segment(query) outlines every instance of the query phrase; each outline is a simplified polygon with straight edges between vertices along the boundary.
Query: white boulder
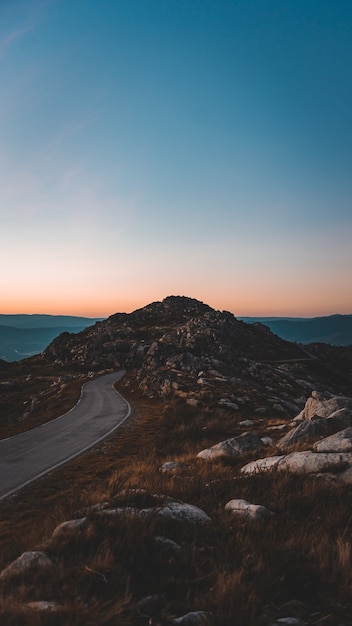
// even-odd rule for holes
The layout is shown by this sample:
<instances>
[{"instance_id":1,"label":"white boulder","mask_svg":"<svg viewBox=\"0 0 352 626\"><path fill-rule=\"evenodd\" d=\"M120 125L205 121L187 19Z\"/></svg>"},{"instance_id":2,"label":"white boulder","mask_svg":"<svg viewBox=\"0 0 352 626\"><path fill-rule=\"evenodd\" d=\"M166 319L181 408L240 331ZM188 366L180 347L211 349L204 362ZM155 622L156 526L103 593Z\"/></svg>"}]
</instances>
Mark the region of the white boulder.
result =
<instances>
[{"instance_id":1,"label":"white boulder","mask_svg":"<svg viewBox=\"0 0 352 626\"><path fill-rule=\"evenodd\" d=\"M352 466L352 453L318 453L310 451L306 451L302 452L294 452L286 456L279 462L278 467L279 471L287 471L291 473L302 474L313 474L328 471L335 470L339 468L344 469Z\"/></svg>"},{"instance_id":2,"label":"white boulder","mask_svg":"<svg viewBox=\"0 0 352 626\"><path fill-rule=\"evenodd\" d=\"M313 447L315 451L320 452L352 452L352 426L338 432L315 443Z\"/></svg>"},{"instance_id":3,"label":"white boulder","mask_svg":"<svg viewBox=\"0 0 352 626\"><path fill-rule=\"evenodd\" d=\"M284 454L275 456L258 459L254 461L248 463L241 468L241 473L250 475L270 471L276 469L279 463L284 457Z\"/></svg>"},{"instance_id":4,"label":"white boulder","mask_svg":"<svg viewBox=\"0 0 352 626\"><path fill-rule=\"evenodd\" d=\"M332 472L339 473L352 468L352 453L319 453L311 451L304 451L302 452L293 452L285 456L274 456L256 460L247 464L241 468L241 473L246 474L251 474L262 473L273 470L280 471L284 471L297 474L315 474L323 472Z\"/></svg>"},{"instance_id":5,"label":"white boulder","mask_svg":"<svg viewBox=\"0 0 352 626\"><path fill-rule=\"evenodd\" d=\"M269 510L265 507L261 505L252 504L244 499L233 499L228 502L225 506L225 510L231 511L233 513L241 517L252 520L257 520L270 517L274 514Z\"/></svg>"},{"instance_id":6,"label":"white boulder","mask_svg":"<svg viewBox=\"0 0 352 626\"><path fill-rule=\"evenodd\" d=\"M324 418L328 417L333 413L342 408L348 408L352 409L352 398L341 396L333 396L327 399L323 394L319 394L317 391L313 391L311 397L307 399L305 406L301 412L297 415L297 419L301 418L308 421L316 417L320 417Z\"/></svg>"}]
</instances>

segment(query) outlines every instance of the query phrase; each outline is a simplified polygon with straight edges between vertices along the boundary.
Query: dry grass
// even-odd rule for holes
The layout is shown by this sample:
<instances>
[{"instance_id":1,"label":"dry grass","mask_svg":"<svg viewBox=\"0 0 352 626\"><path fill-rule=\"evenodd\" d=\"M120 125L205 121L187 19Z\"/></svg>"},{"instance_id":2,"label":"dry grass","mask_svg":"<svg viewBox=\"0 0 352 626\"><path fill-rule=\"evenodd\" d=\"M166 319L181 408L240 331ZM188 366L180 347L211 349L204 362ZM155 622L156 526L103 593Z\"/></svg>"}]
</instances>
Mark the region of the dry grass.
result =
<instances>
[{"instance_id":1,"label":"dry grass","mask_svg":"<svg viewBox=\"0 0 352 626\"><path fill-rule=\"evenodd\" d=\"M3 584L0 606L0 623L4 625L118 625L148 624L137 610L137 602L146 595L157 594L161 599L160 620L193 610L213 611L218 626L265 626L278 616L301 616L309 623L331 626L352 624L352 588L350 488L317 482L313 478L270 474L265 476L243 477L237 472L241 464L205 463L195 458L199 450L240 431L237 426L212 411L201 411L180 403L173 404L142 398L136 390L129 398L136 410L131 419L102 444L0 505L0 561L3 568L23 551L40 546L57 562L57 567L44 575L39 572ZM87 506L103 501L113 505L147 506L153 493L164 494L201 507L212 519L212 524L204 528L161 527L156 519L121 518L107 519L89 512L87 525L81 531L51 538L54 527L64 520L81 517ZM270 520L249 523L224 511L225 502L233 498L243 498L266 506L276 514ZM183 546L180 553L167 556L155 548L155 535L163 533ZM22 606L27 602L44 599L58 602L61 608L54 612L40 612ZM167 460L183 461L189 467L184 473L174 476L161 473L159 467ZM147 495L125 492L129 488L146 489Z\"/></svg>"},{"instance_id":2,"label":"dry grass","mask_svg":"<svg viewBox=\"0 0 352 626\"><path fill-rule=\"evenodd\" d=\"M54 375L34 379L26 382L21 379L17 381L8 389L2 390L3 401L0 406L0 439L13 436L52 420L70 410L79 401L82 385L88 377L81 377L65 383L61 386L59 393L52 383L59 377ZM37 398L38 402L30 412L28 416L23 417L25 414L26 406L30 407L33 398Z\"/></svg>"}]
</instances>

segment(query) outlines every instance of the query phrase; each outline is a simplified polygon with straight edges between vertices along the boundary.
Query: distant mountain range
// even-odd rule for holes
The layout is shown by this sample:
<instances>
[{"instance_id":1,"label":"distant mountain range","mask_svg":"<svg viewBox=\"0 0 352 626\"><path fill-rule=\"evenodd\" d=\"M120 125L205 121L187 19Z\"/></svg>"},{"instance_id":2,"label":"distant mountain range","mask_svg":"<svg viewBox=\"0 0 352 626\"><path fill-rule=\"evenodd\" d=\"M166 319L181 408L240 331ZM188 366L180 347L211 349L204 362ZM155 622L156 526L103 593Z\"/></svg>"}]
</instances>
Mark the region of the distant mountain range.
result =
<instances>
[{"instance_id":1,"label":"distant mountain range","mask_svg":"<svg viewBox=\"0 0 352 626\"><path fill-rule=\"evenodd\" d=\"M59 335L64 332L77 333L103 319L104 318L88 318L84 317L36 314L32 315L19 314L15 315L0 314L0 358L9 362L18 361L41 352ZM352 315L332 315L327 317L305 318L251 317L239 317L238 319L251 324L259 323L268 326L273 333L288 341L305 344L321 342L337 346L345 346L352 345Z\"/></svg>"},{"instance_id":2,"label":"distant mountain range","mask_svg":"<svg viewBox=\"0 0 352 626\"><path fill-rule=\"evenodd\" d=\"M337 315L323 317L309 318L286 318L264 317L260 318L246 317L238 318L248 323L262 323L269 327L271 331L286 340L303 344L314 343L326 343L338 346L345 346L352 345L352 315Z\"/></svg>"},{"instance_id":3,"label":"distant mountain range","mask_svg":"<svg viewBox=\"0 0 352 626\"><path fill-rule=\"evenodd\" d=\"M23 315L25 314L12 315L0 314L0 358L10 362L17 361L42 352L54 338L64 332L77 333L101 320L103 318L91 318L71 316L49 315L33 314L35 315Z\"/></svg>"}]
</instances>

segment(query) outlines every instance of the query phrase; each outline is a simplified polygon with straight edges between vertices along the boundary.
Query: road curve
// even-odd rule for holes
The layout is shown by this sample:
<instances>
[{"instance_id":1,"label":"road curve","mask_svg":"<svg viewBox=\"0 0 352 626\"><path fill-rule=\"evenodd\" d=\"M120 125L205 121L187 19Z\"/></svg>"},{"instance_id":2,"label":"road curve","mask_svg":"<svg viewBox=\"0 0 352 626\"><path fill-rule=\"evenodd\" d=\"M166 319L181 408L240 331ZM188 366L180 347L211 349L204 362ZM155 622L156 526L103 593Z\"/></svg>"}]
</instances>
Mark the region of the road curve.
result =
<instances>
[{"instance_id":1,"label":"road curve","mask_svg":"<svg viewBox=\"0 0 352 626\"><path fill-rule=\"evenodd\" d=\"M114 389L113 385L124 373L115 372L91 380L83 385L81 397L77 405L67 413L45 424L15 436L0 441L0 501L9 496L36 479L77 456L103 439L117 428L131 414L131 408L128 402Z\"/></svg>"}]
</instances>

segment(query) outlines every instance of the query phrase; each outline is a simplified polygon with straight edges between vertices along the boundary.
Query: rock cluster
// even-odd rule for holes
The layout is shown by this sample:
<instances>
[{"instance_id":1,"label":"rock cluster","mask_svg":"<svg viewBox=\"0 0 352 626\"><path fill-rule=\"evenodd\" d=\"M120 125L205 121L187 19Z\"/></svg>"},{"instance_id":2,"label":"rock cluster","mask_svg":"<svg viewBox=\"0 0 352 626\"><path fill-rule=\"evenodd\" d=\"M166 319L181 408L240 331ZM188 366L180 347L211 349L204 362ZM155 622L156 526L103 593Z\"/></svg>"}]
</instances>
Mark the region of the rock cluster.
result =
<instances>
[{"instance_id":1,"label":"rock cluster","mask_svg":"<svg viewBox=\"0 0 352 626\"><path fill-rule=\"evenodd\" d=\"M282 454L262 458L251 461L242 467L241 472L246 475L255 474L271 471L280 471L298 474L313 474L324 475L346 484L352 483L352 398L340 396L324 397L313 391L304 408L292 422L293 429L276 442L276 446L280 452L289 450L296 446L304 446L305 450L293 451L288 454Z\"/></svg>"},{"instance_id":2,"label":"rock cluster","mask_svg":"<svg viewBox=\"0 0 352 626\"><path fill-rule=\"evenodd\" d=\"M232 439L219 442L210 448L204 449L197 454L197 458L207 461L212 461L224 459L239 459L249 453L257 452L266 443L274 445L280 454L268 456L253 460L244 465L241 470L242 474L247 475L257 474L270 471L279 471L300 474L320 474L324 473L329 476L333 473L334 478L344 483L352 483L352 411L351 407L352 399L348 397L334 396L323 399L314 390L311 397L307 400L304 408L291 423L292 429L285 435L277 440L275 444L271 437L260 437L252 431L247 431ZM292 451L287 454L281 453L303 445L306 449L298 451ZM247 426L248 420L241 423ZM315 411L318 406L319 414Z\"/></svg>"},{"instance_id":3,"label":"rock cluster","mask_svg":"<svg viewBox=\"0 0 352 626\"><path fill-rule=\"evenodd\" d=\"M0 582L5 585L25 585L33 576L48 577L65 567L57 552L57 547L75 539L75 545L83 541L91 542L97 531L103 538L106 534L103 528L126 523L144 525L152 524L152 535L148 537L148 548L153 556L167 564L184 558L185 540L179 541L180 534L187 530L191 538L196 528L210 534L214 518L198 507L164 495L148 493L141 489L126 489L119 492L117 500L113 502L107 500L91 505L79 513L76 519L67 520L56 527L51 538L41 550L24 553L1 573ZM280 524L280 513L266 506L266 502L254 503L236 495L237 480L245 481L255 474L260 475L269 472L283 472L317 477L346 484L352 484L352 426L348 426L327 437L320 435L329 431L330 425L316 432L313 439L303 450L256 458L259 451L263 453L265 438L252 431L245 430L242 434L218 443L196 455L203 468L206 461L221 461L227 458L237 463L250 455L253 459L241 468L233 484L233 498L222 503L221 509L215 515L233 519L231 523L258 529L264 527L270 529L277 519ZM216 620L212 614L199 610L188 612L178 617L167 615L167 607L155 588L155 595L140 598L135 604L136 622L182 626L214 626ZM292 432L302 428L302 424L329 424L336 414L349 415L352 399L344 396L319 395L313 391L304 408L290 424ZM182 479L190 473L190 466L186 463L170 459L160 466L160 472L171 478ZM53 612L63 609L55 598L36 598L31 599L23 606L23 610ZM265 419L254 416L252 420L239 420L238 425L244 429L249 427L265 429ZM270 624L305 624L300 617L287 616L278 618ZM273 444L282 452L282 441L280 424L275 424L276 432L270 431L274 439ZM106 583L105 574L85 564L86 569ZM312 413L312 406L317 407L319 402L319 413ZM346 425L343 419L339 425Z\"/></svg>"},{"instance_id":4,"label":"rock cluster","mask_svg":"<svg viewBox=\"0 0 352 626\"><path fill-rule=\"evenodd\" d=\"M157 494L149 494L140 488L121 491L119 495L122 500L134 501L134 505L111 506L109 502L100 503L88 509L86 517L64 521L54 529L51 539L45 544L45 550L26 552L4 569L0 575L0 583L7 585L15 600L17 585L30 586L34 573L39 584L43 577L58 576L58 572L65 568L65 563L60 561L60 556L54 558L50 555L68 542L91 541L94 537L104 545L104 524L111 526L114 522L119 523L122 519L129 523L138 521L141 526L149 521L154 529L152 536L146 536L144 549L151 548L154 558L163 559L166 565L176 559L182 558L183 547L172 538L173 533L179 534L183 529L197 528L210 525L213 521L204 511L193 505L176 500L170 497ZM213 626L213 617L210 613L202 611L194 611L172 619L167 620L167 624L173 624L181 626ZM137 604L138 616L146 617L151 624L151 617L157 617L163 608L163 600L156 595L140 599ZM62 606L54 599L43 598L43 600L34 599L21 605L23 610L52 612L61 610ZM106 575L91 568L83 561L81 566L107 583ZM148 502L148 506L142 506L143 501Z\"/></svg>"}]
</instances>

